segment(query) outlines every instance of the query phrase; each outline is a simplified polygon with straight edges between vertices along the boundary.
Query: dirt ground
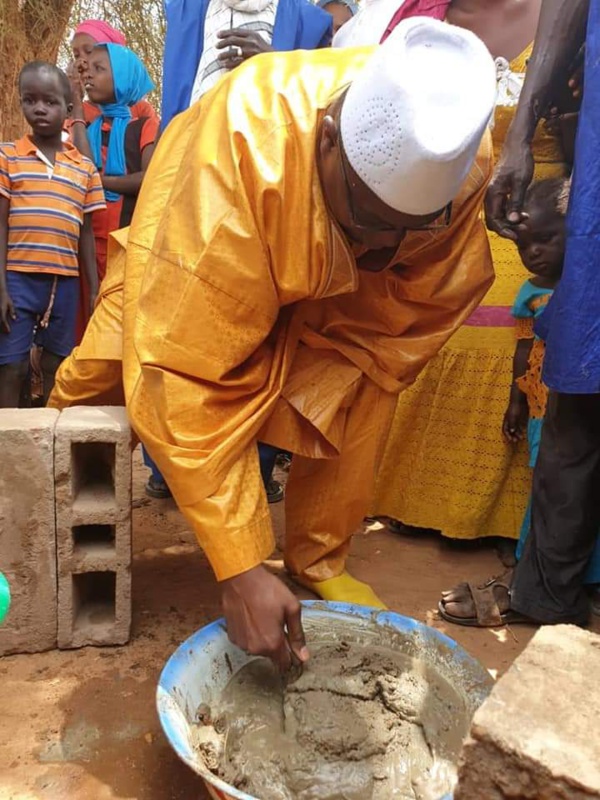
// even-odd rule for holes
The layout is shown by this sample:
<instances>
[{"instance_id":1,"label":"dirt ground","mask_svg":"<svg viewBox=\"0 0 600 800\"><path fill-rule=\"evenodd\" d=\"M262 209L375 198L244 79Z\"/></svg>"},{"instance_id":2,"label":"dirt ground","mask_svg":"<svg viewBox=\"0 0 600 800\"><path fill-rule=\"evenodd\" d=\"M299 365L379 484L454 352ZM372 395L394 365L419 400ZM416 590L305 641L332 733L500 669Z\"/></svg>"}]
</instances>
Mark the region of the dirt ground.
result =
<instances>
[{"instance_id":1,"label":"dirt ground","mask_svg":"<svg viewBox=\"0 0 600 800\"><path fill-rule=\"evenodd\" d=\"M56 652L0 658L0 800L14 800L209 800L199 778L178 760L161 732L153 700L159 673L170 654L188 635L220 615L218 590L208 564L172 501L151 501L143 495L146 473L136 452L134 471L133 583L134 589L133 631L131 642L125 647ZM437 537L401 537L381 528L355 537L349 568L358 578L371 582L391 608L446 631L496 675L507 668L528 642L535 630L524 626L487 632L447 626L436 619L435 609L440 591L464 579L483 578L503 570L493 546L457 547ZM271 508L278 536L283 534L283 503ZM275 554L274 567L282 567ZM310 593L299 591L299 596L308 598Z\"/></svg>"}]
</instances>

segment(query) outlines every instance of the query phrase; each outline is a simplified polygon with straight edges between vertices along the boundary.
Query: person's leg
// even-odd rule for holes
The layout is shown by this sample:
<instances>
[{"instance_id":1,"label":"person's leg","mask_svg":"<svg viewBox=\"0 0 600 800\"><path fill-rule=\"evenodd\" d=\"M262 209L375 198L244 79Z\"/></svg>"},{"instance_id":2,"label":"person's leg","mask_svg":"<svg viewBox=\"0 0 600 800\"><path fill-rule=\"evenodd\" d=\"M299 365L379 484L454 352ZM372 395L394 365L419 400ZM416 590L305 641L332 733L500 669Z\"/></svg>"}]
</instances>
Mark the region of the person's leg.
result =
<instances>
[{"instance_id":1,"label":"person's leg","mask_svg":"<svg viewBox=\"0 0 600 800\"><path fill-rule=\"evenodd\" d=\"M583 587L584 576L593 552L600 522L600 504L597 499L600 489L600 395L570 395L551 393L542 436L539 455L534 474L532 502L532 527L520 561L516 569L511 589L511 608L539 622L546 623L574 622L585 623L589 613L589 603Z\"/></svg>"},{"instance_id":2,"label":"person's leg","mask_svg":"<svg viewBox=\"0 0 600 800\"><path fill-rule=\"evenodd\" d=\"M64 359L64 356L55 354L44 348L41 355L40 364L42 376L43 396L43 403L45 407L54 386L56 373L60 365Z\"/></svg>"},{"instance_id":3,"label":"person's leg","mask_svg":"<svg viewBox=\"0 0 600 800\"><path fill-rule=\"evenodd\" d=\"M56 375L56 384L48 402L48 406L60 409L75 405L125 405L122 361L123 323L123 286L126 256L124 247L117 251L116 244L107 274L101 286L99 297L94 313L87 326L81 343L61 365Z\"/></svg>"},{"instance_id":4,"label":"person's leg","mask_svg":"<svg viewBox=\"0 0 600 800\"><path fill-rule=\"evenodd\" d=\"M145 491L148 496L157 499L168 499L173 496L163 476L158 467L142 444L142 449L143 461L146 466L150 468L151 474L145 486Z\"/></svg>"},{"instance_id":5,"label":"person's leg","mask_svg":"<svg viewBox=\"0 0 600 800\"><path fill-rule=\"evenodd\" d=\"M74 405L125 405L121 360L114 359L98 359L78 358L77 347L70 357L64 360L56 374L54 388L49 398L47 406L61 410Z\"/></svg>"},{"instance_id":6,"label":"person's leg","mask_svg":"<svg viewBox=\"0 0 600 800\"><path fill-rule=\"evenodd\" d=\"M64 359L71 354L75 345L75 333L79 293L79 279L75 277L57 276L44 276L49 279L50 293L48 299L43 305L42 319L39 324L35 339L36 345L42 348L40 363L42 379L44 405L46 405L54 386L57 371ZM55 287L51 286L56 279Z\"/></svg>"},{"instance_id":7,"label":"person's leg","mask_svg":"<svg viewBox=\"0 0 600 800\"><path fill-rule=\"evenodd\" d=\"M259 459L261 475L263 482L266 487L271 478L275 464L276 458L279 451L276 447L259 442L258 445Z\"/></svg>"},{"instance_id":8,"label":"person's leg","mask_svg":"<svg viewBox=\"0 0 600 800\"><path fill-rule=\"evenodd\" d=\"M369 380L365 378L352 405L348 410L342 451L339 457L331 459L311 459L294 455L286 495L286 525L285 562L288 569L299 581L327 599L358 602L367 605L384 606L369 587L351 578L344 570L352 535L360 526L371 502L375 476L397 397L383 391Z\"/></svg>"},{"instance_id":9,"label":"person's leg","mask_svg":"<svg viewBox=\"0 0 600 800\"><path fill-rule=\"evenodd\" d=\"M541 440L541 436L543 428L543 418L530 418L527 427L527 434L529 453L529 465L533 470L537 462ZM531 496L530 496L521 528L519 540L516 548L515 555L516 559L520 561L531 526Z\"/></svg>"},{"instance_id":10,"label":"person's leg","mask_svg":"<svg viewBox=\"0 0 600 800\"><path fill-rule=\"evenodd\" d=\"M122 364L120 358L102 357L104 350L109 353L111 348L102 348L103 337L108 336L109 345L115 337L115 311L106 300L96 312L86 331L81 347L73 349L78 297L78 281L73 278L64 278L68 283L57 297L60 306L53 308L52 326L39 333L38 341L51 352L66 356L55 376L55 384L48 401L48 406L60 409L75 405L125 405L122 376ZM94 353L95 358L85 357L84 354ZM62 309L61 304L63 300L67 308ZM116 307L120 312L120 303ZM63 313L67 317L60 319Z\"/></svg>"},{"instance_id":11,"label":"person's leg","mask_svg":"<svg viewBox=\"0 0 600 800\"><path fill-rule=\"evenodd\" d=\"M259 457L261 476L266 490L268 502L275 503L284 499L284 490L282 485L272 477L275 464L279 449L270 445L259 442L258 445Z\"/></svg>"},{"instance_id":12,"label":"person's leg","mask_svg":"<svg viewBox=\"0 0 600 800\"><path fill-rule=\"evenodd\" d=\"M442 594L439 610L445 620L456 624L485 627L524 620L529 617L541 622L584 621L587 614L587 599L582 587L584 583L594 583L600 571L596 570L587 539L595 525L596 506L593 486L600 488L600 398L595 395L560 395L552 397L544 426L541 420L531 420L528 431L531 457L530 465L534 466L534 489L523 525L517 555L519 562L517 573L507 573L480 584L463 583ZM540 545L534 544L528 556L527 552L532 530L537 530ZM555 603L555 593L570 598L562 606ZM544 607L538 609L536 597L541 599ZM532 508L538 512L532 526ZM549 434L545 434L545 425L552 424ZM592 540L592 551L597 537L597 528Z\"/></svg>"},{"instance_id":13,"label":"person's leg","mask_svg":"<svg viewBox=\"0 0 600 800\"><path fill-rule=\"evenodd\" d=\"M19 408L22 389L28 373L29 365L29 352L31 348L37 310L36 277L23 273L8 271L6 276L7 288L15 308L16 318L10 322L10 333L0 332L0 408Z\"/></svg>"},{"instance_id":14,"label":"person's leg","mask_svg":"<svg viewBox=\"0 0 600 800\"><path fill-rule=\"evenodd\" d=\"M4 364L0 364L0 408L15 408L19 407L22 388L27 376L29 364L28 359ZM0 337L5 336L5 334L0 334Z\"/></svg>"}]
</instances>

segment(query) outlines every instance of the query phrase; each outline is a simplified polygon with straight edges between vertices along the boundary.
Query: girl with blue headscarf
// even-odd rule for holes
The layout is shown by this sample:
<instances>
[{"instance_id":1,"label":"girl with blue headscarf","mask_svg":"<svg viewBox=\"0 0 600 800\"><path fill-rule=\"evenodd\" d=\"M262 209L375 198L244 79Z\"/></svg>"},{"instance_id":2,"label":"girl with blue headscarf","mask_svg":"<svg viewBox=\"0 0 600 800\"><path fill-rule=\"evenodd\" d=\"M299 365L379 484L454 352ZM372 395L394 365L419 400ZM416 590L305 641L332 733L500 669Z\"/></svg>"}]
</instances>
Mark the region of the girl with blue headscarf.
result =
<instances>
[{"instance_id":1,"label":"girl with blue headscarf","mask_svg":"<svg viewBox=\"0 0 600 800\"><path fill-rule=\"evenodd\" d=\"M101 115L88 125L86 132L87 136L86 147L82 147L74 136L75 145L89 154L100 172L107 203L107 210L93 215L93 223L96 246L99 280L105 276L108 235L113 231L130 224L141 184L158 136L158 119L151 117L133 119L131 107L152 90L154 85L144 65L135 53L125 46L107 43L95 47L89 57L84 83L89 100L101 108ZM83 128L83 120L73 120L74 128ZM82 131L78 131L80 140Z\"/></svg>"}]
</instances>

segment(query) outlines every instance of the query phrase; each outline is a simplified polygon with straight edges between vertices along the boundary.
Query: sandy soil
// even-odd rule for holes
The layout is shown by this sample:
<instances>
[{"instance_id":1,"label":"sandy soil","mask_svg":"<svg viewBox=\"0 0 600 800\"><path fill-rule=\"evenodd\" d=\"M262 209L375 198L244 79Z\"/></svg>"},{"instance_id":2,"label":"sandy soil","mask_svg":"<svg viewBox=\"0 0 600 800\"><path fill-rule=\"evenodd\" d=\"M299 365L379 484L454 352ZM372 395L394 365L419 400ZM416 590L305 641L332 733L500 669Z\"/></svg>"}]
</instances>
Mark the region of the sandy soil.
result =
<instances>
[{"instance_id":1,"label":"sandy soil","mask_svg":"<svg viewBox=\"0 0 600 800\"><path fill-rule=\"evenodd\" d=\"M172 501L149 501L142 492L146 474L137 453L134 471L134 611L132 640L126 647L53 652L30 656L13 656L0 659L0 796L4 800L132 800L208 800L200 780L177 758L161 733L154 705L155 688L161 668L172 651L191 633L219 615L219 593L207 562ZM400 537L380 528L355 536L349 568L359 578L371 582L391 608L446 631L497 675L507 668L533 635L534 628L520 627L490 632L446 626L436 619L435 609L440 591L466 578L485 577L503 570L492 545L456 547L437 537ZM283 504L272 507L277 534L283 534ZM276 553L272 562L275 569L282 569ZM300 597L311 596L300 589Z\"/></svg>"}]
</instances>

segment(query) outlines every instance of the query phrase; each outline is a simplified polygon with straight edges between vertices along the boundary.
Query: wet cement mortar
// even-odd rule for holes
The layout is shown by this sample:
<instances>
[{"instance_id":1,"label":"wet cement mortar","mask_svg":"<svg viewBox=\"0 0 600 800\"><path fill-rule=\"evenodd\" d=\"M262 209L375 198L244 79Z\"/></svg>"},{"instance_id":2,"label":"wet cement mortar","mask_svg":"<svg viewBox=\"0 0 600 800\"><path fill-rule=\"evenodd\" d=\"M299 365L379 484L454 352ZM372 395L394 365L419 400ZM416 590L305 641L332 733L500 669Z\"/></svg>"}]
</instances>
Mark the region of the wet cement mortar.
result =
<instances>
[{"instance_id":1,"label":"wet cement mortar","mask_svg":"<svg viewBox=\"0 0 600 800\"><path fill-rule=\"evenodd\" d=\"M383 647L368 646L344 640L314 647L311 661L299 677L286 681L264 660L254 660L234 675L215 710L202 709L192 739L198 752L221 779L255 797L282 800L436 800L454 787L456 759L468 727L468 715L463 697L426 663Z\"/></svg>"},{"instance_id":2,"label":"wet cement mortar","mask_svg":"<svg viewBox=\"0 0 600 800\"><path fill-rule=\"evenodd\" d=\"M198 548L186 522L171 501L150 501L142 492L147 473L137 452L134 461L133 562L133 637L128 645L115 648L86 648L0 658L0 798L8 800L210 800L199 776L178 760L161 731L155 708L155 689L162 666L178 645L195 631L220 615L219 593L208 563ZM492 545L455 546L436 536L401 537L376 527L356 535L348 567L358 578L371 582L392 609L431 625L453 637L495 675L503 673L529 641L535 629L527 626L485 631L449 626L437 619L435 609L441 591L465 579L484 578L503 570ZM284 536L284 503L271 507L278 542ZM278 550L269 563L273 571L285 579ZM309 592L293 587L300 598L311 598ZM597 620L593 629L600 632Z\"/></svg>"}]
</instances>

